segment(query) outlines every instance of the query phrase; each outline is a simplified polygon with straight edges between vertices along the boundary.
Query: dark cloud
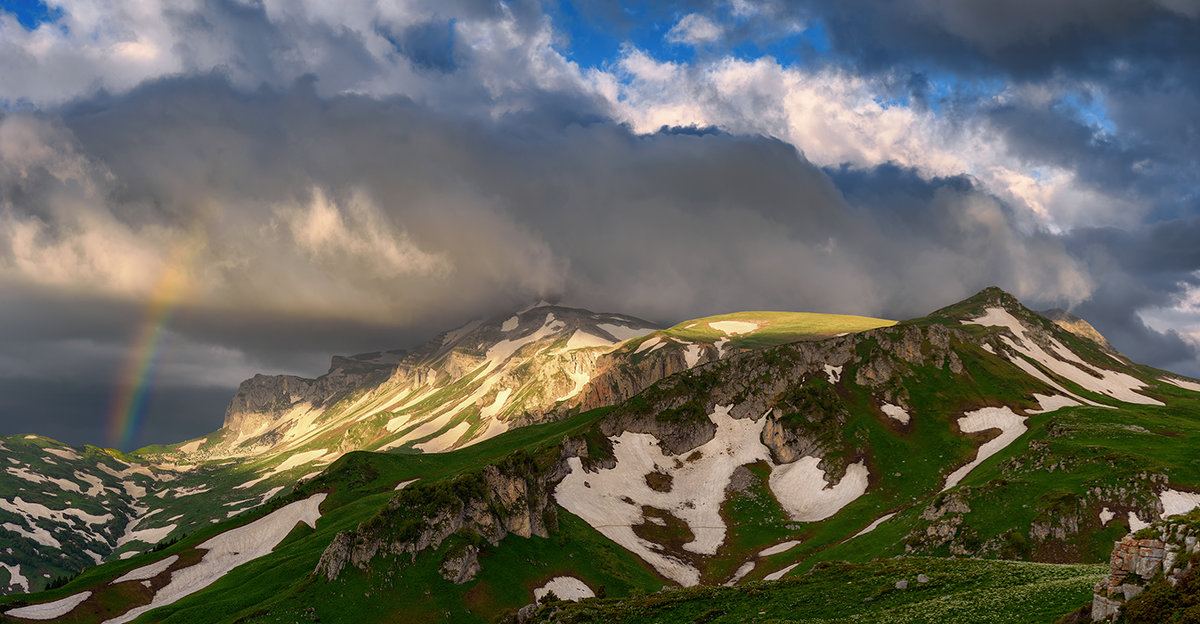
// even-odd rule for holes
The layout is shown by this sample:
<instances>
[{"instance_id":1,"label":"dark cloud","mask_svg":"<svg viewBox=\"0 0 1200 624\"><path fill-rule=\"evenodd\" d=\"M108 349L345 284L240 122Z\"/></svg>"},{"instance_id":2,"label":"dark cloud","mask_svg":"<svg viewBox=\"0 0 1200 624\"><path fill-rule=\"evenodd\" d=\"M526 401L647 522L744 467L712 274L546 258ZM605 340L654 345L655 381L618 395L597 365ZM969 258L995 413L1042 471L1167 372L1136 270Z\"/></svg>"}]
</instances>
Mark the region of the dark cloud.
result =
<instances>
[{"instance_id":1,"label":"dark cloud","mask_svg":"<svg viewBox=\"0 0 1200 624\"><path fill-rule=\"evenodd\" d=\"M440 330L541 297L668 322L739 309L786 309L913 317L997 283L1036 304L1065 305L1086 301L1111 312L1100 321L1120 347L1147 334L1134 311L1163 297L1118 302L1095 295L1090 250L1104 243L1058 237L1021 223L1017 212L964 175L932 179L900 166L819 169L787 142L711 131L669 129L643 136L609 121L572 91L535 99L531 110L488 119L428 107L403 98L323 97L311 78L282 89L239 90L223 74L155 81L121 96L105 95L72 104L57 114L12 115L0 121L0 217L0 280L24 293L0 306L8 339L0 353L0 379L35 381L11 399L7 414L28 413L35 393L57 383L73 421L80 431L100 431L97 387L116 379L164 275L183 270L188 287L172 323L148 421L153 441L191 436L219 424L215 395L229 396L237 379L258 370L320 374L330 354L412 346ZM1162 269L1171 259L1185 272L1193 261L1182 238L1140 267L1131 257L1104 256L1102 266L1116 277L1157 279L1158 293L1173 292ZM1152 362L1177 362L1189 354L1169 335L1145 356ZM1015 135L1037 135L1035 121L997 111L995 118ZM1055 142L1086 144L1086 132L1068 128Z\"/></svg>"}]
</instances>

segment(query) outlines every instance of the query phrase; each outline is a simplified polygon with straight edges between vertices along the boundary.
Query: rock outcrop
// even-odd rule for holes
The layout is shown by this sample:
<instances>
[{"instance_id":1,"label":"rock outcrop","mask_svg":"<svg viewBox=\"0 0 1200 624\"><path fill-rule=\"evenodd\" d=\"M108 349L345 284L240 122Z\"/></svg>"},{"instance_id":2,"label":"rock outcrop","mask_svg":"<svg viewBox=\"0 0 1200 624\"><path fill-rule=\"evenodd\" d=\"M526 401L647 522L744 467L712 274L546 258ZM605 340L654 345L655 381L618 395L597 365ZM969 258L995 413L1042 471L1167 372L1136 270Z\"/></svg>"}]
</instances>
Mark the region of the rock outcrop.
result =
<instances>
[{"instance_id":1,"label":"rock outcrop","mask_svg":"<svg viewBox=\"0 0 1200 624\"><path fill-rule=\"evenodd\" d=\"M1127 605L1156 585L1164 583L1174 588L1192 574L1200 554L1200 514L1195 513L1157 523L1134 534L1127 535L1115 545L1111 555L1109 576L1096 585L1091 612L1093 621L1115 621ZM1163 621L1168 621L1169 614L1162 612Z\"/></svg>"},{"instance_id":2,"label":"rock outcrop","mask_svg":"<svg viewBox=\"0 0 1200 624\"><path fill-rule=\"evenodd\" d=\"M479 571L477 543L495 546L508 535L549 537L549 531L557 526L557 513L550 497L550 483L559 480L565 472L565 459L552 471L539 470L535 459L519 451L499 463L458 477L451 481L426 485L414 484L396 493L385 509L353 530L340 532L322 554L315 571L318 576L330 581L337 579L348 564L363 570L376 558L383 555L407 555L412 562L423 552L437 549L451 537L466 541L466 547L452 547L443 560L441 570L445 577L457 583L466 582Z\"/></svg>"}]
</instances>

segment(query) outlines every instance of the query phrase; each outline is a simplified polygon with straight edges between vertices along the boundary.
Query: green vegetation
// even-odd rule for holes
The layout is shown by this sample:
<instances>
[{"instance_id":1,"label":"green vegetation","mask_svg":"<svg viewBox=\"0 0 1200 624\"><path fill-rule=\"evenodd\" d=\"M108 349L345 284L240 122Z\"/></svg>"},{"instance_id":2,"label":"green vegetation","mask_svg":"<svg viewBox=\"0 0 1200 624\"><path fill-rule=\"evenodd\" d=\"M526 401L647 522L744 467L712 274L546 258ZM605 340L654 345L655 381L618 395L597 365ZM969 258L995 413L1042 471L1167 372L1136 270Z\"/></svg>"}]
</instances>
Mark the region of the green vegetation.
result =
<instances>
[{"instance_id":1,"label":"green vegetation","mask_svg":"<svg viewBox=\"0 0 1200 624\"><path fill-rule=\"evenodd\" d=\"M901 558L863 563L827 562L814 567L809 573L777 582L757 582L734 587L700 587L640 597L617 599L591 599L578 603L560 603L540 609L536 622L586 623L615 622L634 624L777 622L820 624L837 622L904 623L1050 623L1091 597L1092 586L1107 573L1106 565L1051 565L1015 562L917 558ZM896 588L898 582L908 583L904 589ZM928 582L918 581L923 574Z\"/></svg>"}]
</instances>

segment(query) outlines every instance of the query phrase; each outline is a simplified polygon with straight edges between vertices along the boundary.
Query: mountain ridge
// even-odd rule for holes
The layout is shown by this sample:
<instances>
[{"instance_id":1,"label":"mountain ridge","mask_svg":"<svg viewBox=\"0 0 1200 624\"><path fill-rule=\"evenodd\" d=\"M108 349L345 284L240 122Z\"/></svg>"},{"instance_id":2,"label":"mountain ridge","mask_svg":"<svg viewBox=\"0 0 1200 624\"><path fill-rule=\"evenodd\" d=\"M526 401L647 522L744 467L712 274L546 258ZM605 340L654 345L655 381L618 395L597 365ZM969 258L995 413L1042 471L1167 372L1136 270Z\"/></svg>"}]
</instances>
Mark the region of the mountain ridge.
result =
<instances>
[{"instance_id":1,"label":"mountain ridge","mask_svg":"<svg viewBox=\"0 0 1200 624\"><path fill-rule=\"evenodd\" d=\"M619 595L671 585L742 584L801 575L829 560L906 556L1000 557L1039 561L1099 561L1116 538L1176 508L1200 483L1200 475L1187 461L1200 430L1191 422L1200 400L1186 379L1127 363L1026 308L1005 292L990 289L924 317L864 331L741 349L758 330L734 324L697 352L721 355L657 380L618 404L520 428L450 452L427 454L349 452L286 490L277 490L243 516L252 525L271 510L324 493L322 516L302 541L227 573L230 582L254 573L261 587L245 596L276 596L257 608L229 594L225 581L154 613L171 621L196 621L200 602L218 599L290 620L311 613L337 622L356 612L355 621L392 618L384 606L338 602L347 590L381 595L424 613L451 609L455 620L482 621L517 611L546 583ZM200 461L232 485L250 494L323 465L290 456ZM661 330L623 343L627 366L664 356L684 360L691 346ZM49 596L72 597L91 591L80 610L119 589L116 577L132 568L107 563ZM174 554L190 556L208 533L202 529L157 553L141 551L132 561L144 566ZM247 521L234 516L211 524L220 533ZM186 469L175 476L173 490L193 487ZM548 325L542 318L530 321L534 332Z\"/></svg>"}]
</instances>

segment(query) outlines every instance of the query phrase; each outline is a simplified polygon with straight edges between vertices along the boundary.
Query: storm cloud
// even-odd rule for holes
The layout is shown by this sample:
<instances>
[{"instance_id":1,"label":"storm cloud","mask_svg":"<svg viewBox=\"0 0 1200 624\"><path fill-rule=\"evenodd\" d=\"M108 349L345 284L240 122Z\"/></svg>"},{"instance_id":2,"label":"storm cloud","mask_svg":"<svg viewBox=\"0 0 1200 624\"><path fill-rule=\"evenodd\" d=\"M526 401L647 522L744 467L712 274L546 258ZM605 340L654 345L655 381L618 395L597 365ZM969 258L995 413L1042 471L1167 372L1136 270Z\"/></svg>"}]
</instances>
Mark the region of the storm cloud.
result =
<instances>
[{"instance_id":1,"label":"storm cloud","mask_svg":"<svg viewBox=\"0 0 1200 624\"><path fill-rule=\"evenodd\" d=\"M102 8L63 6L60 16L30 28L0 16L0 166L0 433L19 433L53 417L45 432L72 442L101 443L118 384L147 325L168 317L141 443L177 441L220 426L222 397L254 372L321 374L331 355L413 346L460 323L543 299L671 323L697 316L748 309L789 309L906 318L921 315L992 284L1008 289L1034 307L1068 307L1086 317L1135 360L1200 375L1200 260L1196 248L1199 87L1180 77L1197 68L1196 9L1186 2L1012 4L735 2L609 7L600 3L476 2L347 3L335 13L314 4L206 1ZM617 41L598 64L579 61L598 37ZM796 61L763 52L799 50Z\"/></svg>"}]
</instances>

